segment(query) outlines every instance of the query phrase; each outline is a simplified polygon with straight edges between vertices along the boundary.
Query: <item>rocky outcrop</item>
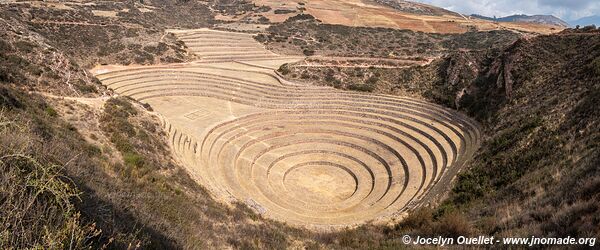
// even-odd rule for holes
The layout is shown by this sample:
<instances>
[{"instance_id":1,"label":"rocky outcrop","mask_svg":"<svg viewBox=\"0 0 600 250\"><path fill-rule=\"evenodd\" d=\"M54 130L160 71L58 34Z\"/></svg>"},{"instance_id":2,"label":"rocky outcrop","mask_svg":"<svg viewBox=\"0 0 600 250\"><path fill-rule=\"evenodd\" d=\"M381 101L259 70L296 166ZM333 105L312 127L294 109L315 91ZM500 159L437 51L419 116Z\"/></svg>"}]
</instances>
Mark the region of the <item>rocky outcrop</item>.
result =
<instances>
[{"instance_id":1,"label":"rocky outcrop","mask_svg":"<svg viewBox=\"0 0 600 250\"><path fill-rule=\"evenodd\" d=\"M444 87L449 91L448 95L455 95L453 104L455 108L459 109L461 100L464 94L467 93L467 90L471 82L475 81L481 70L479 66L480 64L479 60L480 56L475 53L461 51L451 55L446 58L447 61L447 65L445 69L445 76Z\"/></svg>"},{"instance_id":2,"label":"rocky outcrop","mask_svg":"<svg viewBox=\"0 0 600 250\"><path fill-rule=\"evenodd\" d=\"M518 53L530 44L527 38L524 38L517 41L507 48L502 54L495 58L490 67L486 75L487 78L496 78L496 87L499 89L504 89L504 94L507 99L512 99L513 93L513 87L515 83L515 78L513 75L513 71L516 63L522 59L522 54Z\"/></svg>"}]
</instances>

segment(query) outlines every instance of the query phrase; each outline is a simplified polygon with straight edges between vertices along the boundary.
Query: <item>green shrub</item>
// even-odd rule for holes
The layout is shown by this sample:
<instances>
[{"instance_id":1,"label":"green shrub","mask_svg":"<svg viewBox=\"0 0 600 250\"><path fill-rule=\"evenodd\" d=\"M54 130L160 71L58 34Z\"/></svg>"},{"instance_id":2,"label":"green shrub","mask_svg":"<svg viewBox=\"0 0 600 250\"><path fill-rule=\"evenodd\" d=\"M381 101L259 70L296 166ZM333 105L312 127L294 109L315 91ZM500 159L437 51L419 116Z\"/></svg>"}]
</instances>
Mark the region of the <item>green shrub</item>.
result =
<instances>
[{"instance_id":1,"label":"green shrub","mask_svg":"<svg viewBox=\"0 0 600 250\"><path fill-rule=\"evenodd\" d=\"M485 195L487 191L486 186L489 182L489 178L481 175L473 171L467 171L467 172L459 174L458 179L452 190L454 195L453 198L453 202L458 205L467 203Z\"/></svg>"},{"instance_id":2,"label":"green shrub","mask_svg":"<svg viewBox=\"0 0 600 250\"><path fill-rule=\"evenodd\" d=\"M351 84L347 86L349 90L365 92L373 92L375 89L375 85L373 84Z\"/></svg>"},{"instance_id":3,"label":"green shrub","mask_svg":"<svg viewBox=\"0 0 600 250\"><path fill-rule=\"evenodd\" d=\"M76 86L79 91L85 94L88 93L97 93L97 89L92 85L88 85L84 83L79 83L81 84L77 84Z\"/></svg>"},{"instance_id":4,"label":"green shrub","mask_svg":"<svg viewBox=\"0 0 600 250\"><path fill-rule=\"evenodd\" d=\"M133 150L133 146L129 141L129 140L120 134L114 133L110 138L111 143L113 143L117 149L118 150L123 153L130 152L134 151Z\"/></svg>"},{"instance_id":5,"label":"green shrub","mask_svg":"<svg viewBox=\"0 0 600 250\"><path fill-rule=\"evenodd\" d=\"M289 69L289 65L286 63L282 65L281 65L278 70L281 74L286 75L287 75L292 71Z\"/></svg>"},{"instance_id":6,"label":"green shrub","mask_svg":"<svg viewBox=\"0 0 600 250\"><path fill-rule=\"evenodd\" d=\"M43 72L42 68L37 65L33 64L30 64L26 69L26 71L30 73L31 75L38 76L42 75L44 71Z\"/></svg>"},{"instance_id":7,"label":"green shrub","mask_svg":"<svg viewBox=\"0 0 600 250\"><path fill-rule=\"evenodd\" d=\"M600 77L600 57L597 57L591 64L592 69L598 77L599 75Z\"/></svg>"},{"instance_id":8,"label":"green shrub","mask_svg":"<svg viewBox=\"0 0 600 250\"><path fill-rule=\"evenodd\" d=\"M157 47L150 45L143 47L143 50L148 53L156 53L157 51Z\"/></svg>"},{"instance_id":9,"label":"green shrub","mask_svg":"<svg viewBox=\"0 0 600 250\"><path fill-rule=\"evenodd\" d=\"M46 114L47 114L52 117L54 117L58 116L58 115L57 111L52 108L52 107L49 106L45 108L45 110Z\"/></svg>"},{"instance_id":10,"label":"green shrub","mask_svg":"<svg viewBox=\"0 0 600 250\"><path fill-rule=\"evenodd\" d=\"M136 57L135 55L134 61L139 64L143 64L147 62L147 63L151 63L154 61L154 57L152 54L142 51L135 51Z\"/></svg>"},{"instance_id":11,"label":"green shrub","mask_svg":"<svg viewBox=\"0 0 600 250\"><path fill-rule=\"evenodd\" d=\"M333 79L332 86L335 88L340 89L343 87L343 83L340 80L336 79L334 81Z\"/></svg>"},{"instance_id":12,"label":"green shrub","mask_svg":"<svg viewBox=\"0 0 600 250\"><path fill-rule=\"evenodd\" d=\"M9 44L11 43L9 43L4 40L0 40L0 53L5 54L11 51L12 50L12 46Z\"/></svg>"},{"instance_id":13,"label":"green shrub","mask_svg":"<svg viewBox=\"0 0 600 250\"><path fill-rule=\"evenodd\" d=\"M371 76L373 77L368 78L366 82L366 84L371 85L375 85L379 80L380 79L376 76Z\"/></svg>"},{"instance_id":14,"label":"green shrub","mask_svg":"<svg viewBox=\"0 0 600 250\"><path fill-rule=\"evenodd\" d=\"M22 52L27 53L31 53L36 46L35 44L22 40L15 42L15 47Z\"/></svg>"},{"instance_id":15,"label":"green shrub","mask_svg":"<svg viewBox=\"0 0 600 250\"><path fill-rule=\"evenodd\" d=\"M296 12L294 11L296 10L280 9L276 9L275 11L274 9L274 14L288 14Z\"/></svg>"},{"instance_id":16,"label":"green shrub","mask_svg":"<svg viewBox=\"0 0 600 250\"><path fill-rule=\"evenodd\" d=\"M12 109L17 108L21 108L24 106L23 105L17 96L14 95L11 91L6 88L2 87L0 87L0 109L5 108Z\"/></svg>"},{"instance_id":17,"label":"green shrub","mask_svg":"<svg viewBox=\"0 0 600 250\"><path fill-rule=\"evenodd\" d=\"M315 55L315 50L308 49L304 49L303 52L304 55L307 56L311 56Z\"/></svg>"},{"instance_id":18,"label":"green shrub","mask_svg":"<svg viewBox=\"0 0 600 250\"><path fill-rule=\"evenodd\" d=\"M168 51L169 48L167 44L162 42L159 42L156 48L156 53L158 54L162 54L167 51Z\"/></svg>"},{"instance_id":19,"label":"green shrub","mask_svg":"<svg viewBox=\"0 0 600 250\"><path fill-rule=\"evenodd\" d=\"M271 22L270 21L270 19L268 19L268 18L264 16L261 16L256 20L260 23L264 23L262 24L267 23Z\"/></svg>"},{"instance_id":20,"label":"green shrub","mask_svg":"<svg viewBox=\"0 0 600 250\"><path fill-rule=\"evenodd\" d=\"M314 16L313 16L309 14L302 14L304 13L291 17L287 19L286 19L285 23L300 21L315 20Z\"/></svg>"},{"instance_id":21,"label":"green shrub","mask_svg":"<svg viewBox=\"0 0 600 250\"><path fill-rule=\"evenodd\" d=\"M6 56L6 61L16 67L22 68L26 68L30 63L29 61L17 55L11 55L13 54ZM19 70L17 69L13 69L14 71Z\"/></svg>"},{"instance_id":22,"label":"green shrub","mask_svg":"<svg viewBox=\"0 0 600 250\"><path fill-rule=\"evenodd\" d=\"M100 234L93 225L83 225L75 206L71 201L79 197L79 192L69 180L59 172L60 166L43 164L31 156L19 155L6 155L7 152L1 152L0 169L0 177L3 181L0 187L2 191L3 201L0 205L0 247L9 249L13 247L20 248L73 248L77 249L88 248L86 244L89 238L94 237Z\"/></svg>"},{"instance_id":23,"label":"green shrub","mask_svg":"<svg viewBox=\"0 0 600 250\"><path fill-rule=\"evenodd\" d=\"M496 155L501 152L505 151L509 148L514 146L517 141L521 139L527 134L531 132L534 129L538 127L542 124L542 119L539 117L534 117L525 123L520 126L514 127L507 129L502 132L491 141L489 145L491 155Z\"/></svg>"},{"instance_id":24,"label":"green shrub","mask_svg":"<svg viewBox=\"0 0 600 250\"><path fill-rule=\"evenodd\" d=\"M332 71L328 71L325 76L324 80L326 80L324 81L328 83L332 83L337 79L334 76L334 72Z\"/></svg>"},{"instance_id":25,"label":"green shrub","mask_svg":"<svg viewBox=\"0 0 600 250\"><path fill-rule=\"evenodd\" d=\"M127 117L130 115L136 115L137 113L132 104L125 98L112 98L108 100L106 104L105 111L110 113L117 112L119 113L118 116L123 117Z\"/></svg>"},{"instance_id":26,"label":"green shrub","mask_svg":"<svg viewBox=\"0 0 600 250\"><path fill-rule=\"evenodd\" d=\"M144 160L143 156L133 152L127 152L123 154L124 163L129 166L137 168L140 168L144 166Z\"/></svg>"}]
</instances>

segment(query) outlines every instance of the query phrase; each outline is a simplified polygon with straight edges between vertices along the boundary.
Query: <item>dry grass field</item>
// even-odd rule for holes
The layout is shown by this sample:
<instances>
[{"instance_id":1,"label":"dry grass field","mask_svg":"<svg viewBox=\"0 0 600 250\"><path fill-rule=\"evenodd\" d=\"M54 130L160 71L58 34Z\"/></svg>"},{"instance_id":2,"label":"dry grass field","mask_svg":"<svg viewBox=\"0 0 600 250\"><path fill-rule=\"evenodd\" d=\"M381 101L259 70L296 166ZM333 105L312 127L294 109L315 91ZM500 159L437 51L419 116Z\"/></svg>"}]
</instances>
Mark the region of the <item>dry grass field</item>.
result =
<instances>
[{"instance_id":1,"label":"dry grass field","mask_svg":"<svg viewBox=\"0 0 600 250\"><path fill-rule=\"evenodd\" d=\"M361 224L369 221L384 222L435 199L448 188L452 179L463 164L478 148L480 137L479 127L474 121L456 112L416 99L410 98L341 91L330 88L295 83L282 79L274 70L284 63L296 61L302 58L280 56L267 51L247 34L200 29L196 30L172 31L201 59L192 63L142 67L125 67L105 66L95 69L98 78L108 87L118 93L148 104L160 116L172 147L193 177L210 191L217 199L226 203L240 201L264 216L296 225L320 228L327 228Z\"/></svg>"},{"instance_id":2,"label":"dry grass field","mask_svg":"<svg viewBox=\"0 0 600 250\"><path fill-rule=\"evenodd\" d=\"M528 23L501 23L471 18L434 7L425 5L419 7L432 9L440 13L433 15L414 13L395 9L389 6L366 0L305 0L281 3L284 1L274 0L254 0L254 4L269 6L273 10L261 14L273 22L281 22L302 12L313 16L327 24L338 24L348 26L378 27L404 29L433 33L462 33L472 30L486 31L491 30L510 30L546 34L558 32L564 28ZM414 5L422 5L415 3L410 3Z\"/></svg>"}]
</instances>

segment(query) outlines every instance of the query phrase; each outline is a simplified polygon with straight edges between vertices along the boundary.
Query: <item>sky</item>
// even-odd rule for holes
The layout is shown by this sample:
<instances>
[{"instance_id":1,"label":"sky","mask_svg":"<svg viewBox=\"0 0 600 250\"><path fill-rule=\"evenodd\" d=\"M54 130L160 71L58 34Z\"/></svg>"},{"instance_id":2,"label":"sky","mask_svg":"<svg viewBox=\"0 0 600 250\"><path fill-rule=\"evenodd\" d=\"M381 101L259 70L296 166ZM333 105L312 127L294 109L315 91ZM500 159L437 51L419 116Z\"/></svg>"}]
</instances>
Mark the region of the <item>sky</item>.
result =
<instances>
[{"instance_id":1,"label":"sky","mask_svg":"<svg viewBox=\"0 0 600 250\"><path fill-rule=\"evenodd\" d=\"M600 15L600 0L413 0L415 1L429 4L447 9L464 14L478 14L493 17L493 16L502 17L517 14L525 14L529 15L540 14L550 14L558 17L566 21L576 20L580 18L595 15Z\"/></svg>"}]
</instances>

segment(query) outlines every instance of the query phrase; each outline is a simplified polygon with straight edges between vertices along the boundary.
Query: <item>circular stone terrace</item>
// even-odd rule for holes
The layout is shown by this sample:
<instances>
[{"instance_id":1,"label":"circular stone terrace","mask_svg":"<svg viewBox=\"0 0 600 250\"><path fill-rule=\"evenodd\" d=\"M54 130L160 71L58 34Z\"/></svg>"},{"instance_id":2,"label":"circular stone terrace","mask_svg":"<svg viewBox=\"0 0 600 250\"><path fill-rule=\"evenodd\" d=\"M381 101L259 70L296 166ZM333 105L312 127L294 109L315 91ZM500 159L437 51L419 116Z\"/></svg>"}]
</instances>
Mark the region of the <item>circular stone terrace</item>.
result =
<instances>
[{"instance_id":1,"label":"circular stone terrace","mask_svg":"<svg viewBox=\"0 0 600 250\"><path fill-rule=\"evenodd\" d=\"M296 61L302 58L280 56L267 51L248 34L202 29L198 30L172 31L201 59L192 63L142 67L131 67L99 69L97 76L104 84L118 93L150 105L161 118L173 149L191 175L217 199L224 202L241 201L267 217L300 226L332 228L359 224L371 221L385 221L433 200L450 188L451 180L479 146L480 134L477 123L454 111L413 98L340 91L332 88L298 84L284 80L274 70L284 63Z\"/></svg>"}]
</instances>

